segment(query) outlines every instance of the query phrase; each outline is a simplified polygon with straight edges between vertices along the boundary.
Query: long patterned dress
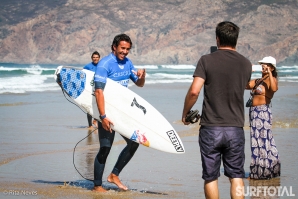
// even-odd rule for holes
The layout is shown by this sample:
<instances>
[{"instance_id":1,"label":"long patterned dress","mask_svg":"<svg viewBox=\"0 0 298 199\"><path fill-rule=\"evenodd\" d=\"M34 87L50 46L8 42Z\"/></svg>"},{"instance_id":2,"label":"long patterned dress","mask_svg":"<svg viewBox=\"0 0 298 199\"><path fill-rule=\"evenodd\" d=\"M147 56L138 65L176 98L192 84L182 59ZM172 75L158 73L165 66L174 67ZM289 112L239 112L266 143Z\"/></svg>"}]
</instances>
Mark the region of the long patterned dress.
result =
<instances>
[{"instance_id":1,"label":"long patterned dress","mask_svg":"<svg viewBox=\"0 0 298 199\"><path fill-rule=\"evenodd\" d=\"M272 133L271 129L272 125L272 114L271 110L268 105L259 105L261 106L250 107L249 113L250 115L250 121L251 143L251 153L250 176L251 179L268 179L280 176L280 162L278 153Z\"/></svg>"}]
</instances>

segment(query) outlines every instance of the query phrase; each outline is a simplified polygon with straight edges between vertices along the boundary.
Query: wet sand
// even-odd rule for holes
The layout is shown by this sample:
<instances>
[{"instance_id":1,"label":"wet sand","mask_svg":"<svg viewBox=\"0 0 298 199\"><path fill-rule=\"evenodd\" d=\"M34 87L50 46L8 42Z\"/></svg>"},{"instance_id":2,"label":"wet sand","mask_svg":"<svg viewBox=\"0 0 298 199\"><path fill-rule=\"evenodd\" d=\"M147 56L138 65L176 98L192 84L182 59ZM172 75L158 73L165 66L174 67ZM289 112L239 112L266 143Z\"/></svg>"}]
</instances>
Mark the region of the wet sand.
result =
<instances>
[{"instance_id":1,"label":"wet sand","mask_svg":"<svg viewBox=\"0 0 298 199\"><path fill-rule=\"evenodd\" d=\"M125 145L120 135L116 134L115 142L108 158L104 175L104 181L103 186L110 190L105 194L99 194L91 191L93 183L81 177L74 167L73 162L73 154L74 146L91 132L87 128L87 119L85 114L78 108L66 100L61 92L34 93L14 95L8 94L0 96L0 198L13 198L17 195L21 198L204 198L203 184L199 146L197 142L199 125L183 126L180 121L181 112L185 95L189 84L164 84L162 85L148 85L141 89L135 87L131 88L150 102L171 122L181 137L187 153L180 155L175 155L140 146L134 157L121 173L120 178L132 191L120 192L116 186L107 182L106 178L111 171L121 150ZM281 186L292 187L293 192L298 198L298 157L296 153L298 148L296 141L298 137L297 130L298 85L294 83L281 83L273 101L273 108L274 124L273 133L281 160L281 177L275 179L258 181L245 179L245 186ZM78 144L75 153L75 166L85 178L93 179L93 162L99 148L97 131ZM219 180L219 185L221 198L229 198L229 179L223 175L223 168L221 168L221 176ZM248 121L246 121L245 131L246 135L246 154L245 171L248 176L250 159L250 143ZM202 97L200 97L195 108L201 110ZM262 198L288 198L285 196L268 196ZM245 198L259 198L252 196L248 196Z\"/></svg>"}]
</instances>

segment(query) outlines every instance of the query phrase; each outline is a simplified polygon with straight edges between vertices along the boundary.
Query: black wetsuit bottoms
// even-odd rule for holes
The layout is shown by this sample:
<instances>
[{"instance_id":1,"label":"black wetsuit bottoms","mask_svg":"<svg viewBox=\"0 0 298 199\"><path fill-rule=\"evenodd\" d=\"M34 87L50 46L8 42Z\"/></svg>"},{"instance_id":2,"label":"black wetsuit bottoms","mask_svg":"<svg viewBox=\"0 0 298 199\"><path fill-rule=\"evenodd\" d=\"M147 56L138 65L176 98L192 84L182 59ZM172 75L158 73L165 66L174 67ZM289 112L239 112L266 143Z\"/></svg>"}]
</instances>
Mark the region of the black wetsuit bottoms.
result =
<instances>
[{"instance_id":1,"label":"black wetsuit bottoms","mask_svg":"<svg viewBox=\"0 0 298 199\"><path fill-rule=\"evenodd\" d=\"M97 186L101 186L102 184L102 178L106 161L107 158L114 140L115 135L115 131L110 132L105 130L102 126L101 122L98 122L98 131L100 146L99 151L95 159L94 164L94 185ZM133 156L137 149L139 145L139 144L123 136L122 136L127 143L127 145L122 151L119 156L117 161L112 171L112 173L118 176L119 174L125 166L130 160Z\"/></svg>"},{"instance_id":2,"label":"black wetsuit bottoms","mask_svg":"<svg viewBox=\"0 0 298 199\"><path fill-rule=\"evenodd\" d=\"M92 126L92 116L87 113L88 127Z\"/></svg>"}]
</instances>

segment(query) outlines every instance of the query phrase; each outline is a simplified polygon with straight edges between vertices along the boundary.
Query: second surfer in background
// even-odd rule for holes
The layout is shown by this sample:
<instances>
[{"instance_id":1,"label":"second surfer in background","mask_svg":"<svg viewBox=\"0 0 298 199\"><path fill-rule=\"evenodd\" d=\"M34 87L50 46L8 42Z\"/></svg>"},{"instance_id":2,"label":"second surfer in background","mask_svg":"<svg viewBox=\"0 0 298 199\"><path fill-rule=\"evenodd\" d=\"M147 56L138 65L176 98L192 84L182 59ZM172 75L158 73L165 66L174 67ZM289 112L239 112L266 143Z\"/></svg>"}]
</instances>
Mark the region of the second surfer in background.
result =
<instances>
[{"instance_id":1,"label":"second surfer in background","mask_svg":"<svg viewBox=\"0 0 298 199\"><path fill-rule=\"evenodd\" d=\"M95 72L100 59L100 54L96 51L94 51L91 56L92 62L88 64L85 67L84 65L84 69L89 70ZM92 117L91 115L87 113L88 128L92 128ZM93 123L96 127L97 123L96 120L94 118Z\"/></svg>"},{"instance_id":2,"label":"second surfer in background","mask_svg":"<svg viewBox=\"0 0 298 199\"><path fill-rule=\"evenodd\" d=\"M127 56L132 46L131 38L125 34L120 34L115 37L111 46L112 52L101 60L98 65L96 70L94 79L95 85L95 95L102 123L98 122L98 131L100 146L99 151L95 159L94 166L94 187L93 191L102 192L106 191L102 186L102 178L106 161L107 158L114 140L115 132L111 126L118 121L111 121L105 112L104 89L108 77L126 87L127 87L130 78L138 87L143 87L145 83L145 69L141 69L137 70L132 63L126 56ZM120 154L116 163L111 173L107 178L108 182L116 184L120 189L125 190L129 189L124 185L123 185L118 176L122 170L131 159L138 148L139 144L123 136L122 137L128 143Z\"/></svg>"}]
</instances>

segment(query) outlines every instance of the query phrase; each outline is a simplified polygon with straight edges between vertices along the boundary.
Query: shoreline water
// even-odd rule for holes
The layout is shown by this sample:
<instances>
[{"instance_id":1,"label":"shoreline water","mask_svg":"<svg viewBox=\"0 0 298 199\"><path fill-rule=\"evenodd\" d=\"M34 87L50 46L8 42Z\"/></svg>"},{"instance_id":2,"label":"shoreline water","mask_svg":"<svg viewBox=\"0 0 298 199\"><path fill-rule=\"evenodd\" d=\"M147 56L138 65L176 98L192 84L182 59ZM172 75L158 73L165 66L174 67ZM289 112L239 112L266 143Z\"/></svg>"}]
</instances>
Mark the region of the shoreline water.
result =
<instances>
[{"instance_id":1,"label":"shoreline water","mask_svg":"<svg viewBox=\"0 0 298 199\"><path fill-rule=\"evenodd\" d=\"M53 80L54 76L54 72L59 65L39 64L22 64L4 63L0 63L0 94L11 93L22 93L40 91L40 92L49 91L58 91L59 89L56 84ZM195 65L136 65L136 68L146 68L146 85L155 84L168 84L177 83L182 84L187 83L191 83L193 78L193 73L195 69ZM298 83L298 66L294 65L295 66L278 66L279 82L291 82ZM252 79L259 78L261 77L261 72L257 70L252 73ZM74 65L75 68L81 69L84 67L79 65Z\"/></svg>"},{"instance_id":2,"label":"shoreline water","mask_svg":"<svg viewBox=\"0 0 298 199\"><path fill-rule=\"evenodd\" d=\"M135 156L120 175L121 180L132 189L136 189L139 191L123 192L114 191L115 187L104 180L104 186L112 189L107 195L101 195L91 192L92 183L83 179L77 172L72 163L73 149L76 143L90 133L86 127L87 123L86 115L77 107L65 100L61 91L37 92L22 94L2 94L0 98L0 197L15 197L5 192L11 190L16 192L23 190L31 192L37 191L36 198L71 198L75 197L86 198L204 198L203 183L201 176L201 167L199 147L197 142L199 125L183 126L180 120L185 95L190 84L186 83L182 84L153 84L147 85L143 88L131 87L131 89L146 99L154 106L169 120L180 135L187 152L183 155L175 155L162 152L140 146ZM297 137L298 84L281 82L278 91L273 98L272 107L274 120L273 133L281 159L281 178L267 181L258 181L269 186L292 186L294 193L298 194L297 156L295 154L298 148L296 143ZM83 176L93 179L93 161L99 147L97 133L94 132L77 146L75 157L75 165ZM120 136L117 135L105 170L104 177L110 172L124 144ZM246 135L246 151L245 172L249 172L250 150L249 130L247 118L249 113L246 107L246 122L244 127ZM219 180L219 187L222 198L229 198L229 181L223 174L223 168ZM245 186L258 186L258 182L245 180ZM202 95L194 107L201 111ZM245 99L248 99L248 92L245 92ZM20 198L29 198L25 194ZM271 198L286 198L285 196Z\"/></svg>"}]
</instances>

